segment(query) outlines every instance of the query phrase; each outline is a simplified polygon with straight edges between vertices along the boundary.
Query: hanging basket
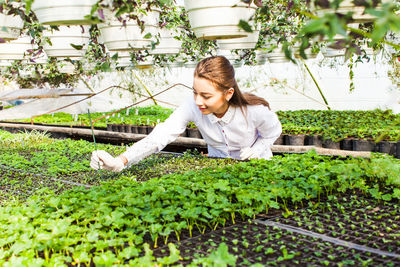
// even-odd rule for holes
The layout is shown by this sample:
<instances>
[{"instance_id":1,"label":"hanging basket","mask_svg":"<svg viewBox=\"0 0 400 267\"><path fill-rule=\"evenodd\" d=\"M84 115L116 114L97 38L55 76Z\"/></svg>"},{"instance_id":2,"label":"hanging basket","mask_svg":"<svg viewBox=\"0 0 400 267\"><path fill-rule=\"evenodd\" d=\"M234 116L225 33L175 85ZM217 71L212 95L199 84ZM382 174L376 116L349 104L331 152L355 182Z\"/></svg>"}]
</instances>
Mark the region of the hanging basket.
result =
<instances>
[{"instance_id":1,"label":"hanging basket","mask_svg":"<svg viewBox=\"0 0 400 267\"><path fill-rule=\"evenodd\" d=\"M133 62L131 59L131 53L128 51L121 51L119 52L118 53L118 58L116 62L116 66L119 67L130 67L140 69L145 69L153 67L154 63L154 57L150 56L145 57L143 61L138 60L137 62Z\"/></svg>"},{"instance_id":2,"label":"hanging basket","mask_svg":"<svg viewBox=\"0 0 400 267\"><path fill-rule=\"evenodd\" d=\"M198 61L188 61L184 63L184 67L189 68L196 68L196 67L198 63Z\"/></svg>"},{"instance_id":3,"label":"hanging basket","mask_svg":"<svg viewBox=\"0 0 400 267\"><path fill-rule=\"evenodd\" d=\"M243 61L241 59L240 55L235 54L230 50L223 50L219 49L218 51L217 49L217 55L226 57L229 60L233 67L240 67L243 65Z\"/></svg>"},{"instance_id":4,"label":"hanging basket","mask_svg":"<svg viewBox=\"0 0 400 267\"><path fill-rule=\"evenodd\" d=\"M21 37L15 40L10 41L5 43L0 43L0 60L21 60L26 59L28 58L27 54L27 50L29 50L33 49L33 45L31 43L31 38L27 36L23 37Z\"/></svg>"},{"instance_id":5,"label":"hanging basket","mask_svg":"<svg viewBox=\"0 0 400 267\"><path fill-rule=\"evenodd\" d=\"M184 67L185 61L184 55L183 57L182 54L179 54L178 57L175 58L174 61L169 61L161 64L161 66L169 67L171 68L175 68Z\"/></svg>"},{"instance_id":6,"label":"hanging basket","mask_svg":"<svg viewBox=\"0 0 400 267\"><path fill-rule=\"evenodd\" d=\"M310 48L308 48L304 50L305 56L306 54L307 59L312 59L317 57L318 55L318 53L316 53L312 52ZM301 54L300 56L299 46L295 46L293 47L294 53L294 57L297 59L302 59Z\"/></svg>"},{"instance_id":7,"label":"hanging basket","mask_svg":"<svg viewBox=\"0 0 400 267\"><path fill-rule=\"evenodd\" d=\"M3 67L8 67L12 66L13 61L11 60L1 60L0 58L0 70L2 66Z\"/></svg>"},{"instance_id":8,"label":"hanging basket","mask_svg":"<svg viewBox=\"0 0 400 267\"><path fill-rule=\"evenodd\" d=\"M317 9L316 12L318 16L322 16L323 14L330 13L337 13L345 15L346 14L350 12L353 13L352 17L354 22L358 23L362 23L373 22L376 18L376 17L370 14L363 13L365 12L365 7L361 6L357 6L353 4L354 0L343 0L340 4L337 10L331 9L332 8L324 9ZM389 2L392 0L383 0L380 2L385 3ZM382 5L378 5L375 9L380 9Z\"/></svg>"},{"instance_id":9,"label":"hanging basket","mask_svg":"<svg viewBox=\"0 0 400 267\"><path fill-rule=\"evenodd\" d=\"M217 40L218 47L223 50L242 49L254 49L258 41L259 35L259 31L257 30L250 33L249 32L247 37L231 39Z\"/></svg>"},{"instance_id":10,"label":"hanging basket","mask_svg":"<svg viewBox=\"0 0 400 267\"><path fill-rule=\"evenodd\" d=\"M249 34L239 27L240 20L248 21L255 15L256 7L254 4L250 5L238 0L185 0L185 8L188 13L190 24L197 38L210 40L223 39L246 37Z\"/></svg>"},{"instance_id":11,"label":"hanging basket","mask_svg":"<svg viewBox=\"0 0 400 267\"><path fill-rule=\"evenodd\" d=\"M340 57L345 55L346 49L336 49L329 47L328 48L328 43L326 45L321 47L321 52L323 55L323 56L328 58L331 57ZM333 37L333 41L335 42L338 41L346 39L345 38L345 36L337 34ZM349 27L358 29L359 27L359 23L351 23L347 25ZM326 37L323 39L327 42L328 42L328 37L327 39Z\"/></svg>"},{"instance_id":12,"label":"hanging basket","mask_svg":"<svg viewBox=\"0 0 400 267\"><path fill-rule=\"evenodd\" d=\"M81 59L84 55L88 44L90 35L88 26L58 26L59 30L47 30L43 32L43 37L49 38L50 43L45 41L43 46L46 53L48 57L54 57L69 58L77 60Z\"/></svg>"},{"instance_id":13,"label":"hanging basket","mask_svg":"<svg viewBox=\"0 0 400 267\"><path fill-rule=\"evenodd\" d=\"M160 35L160 37L159 44L153 50L149 51L152 54L177 54L181 51L182 41L178 40L174 38L177 34L176 32L170 29L164 28L158 30Z\"/></svg>"},{"instance_id":14,"label":"hanging basket","mask_svg":"<svg viewBox=\"0 0 400 267\"><path fill-rule=\"evenodd\" d=\"M88 19L84 17L90 15L91 11L93 5L96 4L97 0L67 0L63 1L59 0L34 0L32 6L32 10L36 15L38 19L41 24L52 25L88 25L93 23Z\"/></svg>"},{"instance_id":15,"label":"hanging basket","mask_svg":"<svg viewBox=\"0 0 400 267\"><path fill-rule=\"evenodd\" d=\"M12 15L7 15L0 13L0 39L7 41L13 40L17 39L20 35L21 30L23 27L24 23L21 17Z\"/></svg>"},{"instance_id":16,"label":"hanging basket","mask_svg":"<svg viewBox=\"0 0 400 267\"><path fill-rule=\"evenodd\" d=\"M58 69L60 73L71 74L75 72L76 71L75 68L74 64L70 63L72 62L64 61L59 61L58 68Z\"/></svg>"},{"instance_id":17,"label":"hanging basket","mask_svg":"<svg viewBox=\"0 0 400 267\"><path fill-rule=\"evenodd\" d=\"M155 36L157 33L160 10L154 10L147 12L147 15L141 14L139 19L144 22L144 30L141 29L136 20L125 18L120 21L111 11L105 10L104 14L105 16L106 22L98 25L105 46L111 51L124 51L137 50L150 49Z\"/></svg>"},{"instance_id":18,"label":"hanging basket","mask_svg":"<svg viewBox=\"0 0 400 267\"><path fill-rule=\"evenodd\" d=\"M279 46L274 45L275 48L271 48L273 49L267 54L268 60L270 63L284 63L291 62L290 59L287 58L285 54L282 50L282 45L280 44L277 45Z\"/></svg>"},{"instance_id":19,"label":"hanging basket","mask_svg":"<svg viewBox=\"0 0 400 267\"><path fill-rule=\"evenodd\" d=\"M330 58L335 57L341 57L345 55L346 49L336 49L328 47L323 47L322 46L321 51L324 57Z\"/></svg>"},{"instance_id":20,"label":"hanging basket","mask_svg":"<svg viewBox=\"0 0 400 267\"><path fill-rule=\"evenodd\" d=\"M149 69L153 67L154 65L154 58L151 56L147 56L141 61L137 61L134 65L135 68L138 69Z\"/></svg>"},{"instance_id":21,"label":"hanging basket","mask_svg":"<svg viewBox=\"0 0 400 267\"><path fill-rule=\"evenodd\" d=\"M126 67L133 66L133 64L131 60L131 56L130 52L126 51L120 51L122 52L118 52L118 59L116 61L116 66L119 67Z\"/></svg>"},{"instance_id":22,"label":"hanging basket","mask_svg":"<svg viewBox=\"0 0 400 267\"><path fill-rule=\"evenodd\" d=\"M256 55L255 60L256 60L256 64L259 65L263 65L267 63L268 61L268 52L264 50L259 49L255 51Z\"/></svg>"}]
</instances>

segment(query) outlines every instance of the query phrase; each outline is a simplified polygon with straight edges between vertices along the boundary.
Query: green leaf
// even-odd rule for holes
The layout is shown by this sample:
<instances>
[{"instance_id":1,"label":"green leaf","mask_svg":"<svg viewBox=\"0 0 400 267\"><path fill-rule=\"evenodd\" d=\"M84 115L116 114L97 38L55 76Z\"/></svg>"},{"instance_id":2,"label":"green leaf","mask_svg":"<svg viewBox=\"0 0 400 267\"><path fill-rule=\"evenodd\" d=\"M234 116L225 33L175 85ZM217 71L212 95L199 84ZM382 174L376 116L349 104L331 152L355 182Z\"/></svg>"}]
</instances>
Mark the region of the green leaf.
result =
<instances>
[{"instance_id":1,"label":"green leaf","mask_svg":"<svg viewBox=\"0 0 400 267\"><path fill-rule=\"evenodd\" d=\"M152 34L151 33L147 33L144 37L144 39L151 39L152 38Z\"/></svg>"},{"instance_id":2,"label":"green leaf","mask_svg":"<svg viewBox=\"0 0 400 267\"><path fill-rule=\"evenodd\" d=\"M77 50L82 50L83 49L83 45L77 45L70 43L70 46Z\"/></svg>"},{"instance_id":3,"label":"green leaf","mask_svg":"<svg viewBox=\"0 0 400 267\"><path fill-rule=\"evenodd\" d=\"M250 33L253 32L252 28L248 22L244 20L240 20L238 26L244 30L245 31Z\"/></svg>"},{"instance_id":4,"label":"green leaf","mask_svg":"<svg viewBox=\"0 0 400 267\"><path fill-rule=\"evenodd\" d=\"M116 53L110 58L115 61L119 58L119 54L117 53Z\"/></svg>"}]
</instances>

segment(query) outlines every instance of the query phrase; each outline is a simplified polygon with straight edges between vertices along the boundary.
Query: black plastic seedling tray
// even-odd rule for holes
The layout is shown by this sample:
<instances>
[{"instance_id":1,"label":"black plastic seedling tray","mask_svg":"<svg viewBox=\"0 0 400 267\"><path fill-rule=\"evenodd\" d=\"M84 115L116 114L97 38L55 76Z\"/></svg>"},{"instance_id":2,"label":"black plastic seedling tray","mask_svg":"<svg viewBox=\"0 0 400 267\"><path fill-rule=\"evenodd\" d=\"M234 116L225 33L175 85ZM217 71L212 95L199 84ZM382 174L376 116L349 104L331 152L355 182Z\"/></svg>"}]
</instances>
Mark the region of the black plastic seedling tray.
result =
<instances>
[{"instance_id":1,"label":"black plastic seedling tray","mask_svg":"<svg viewBox=\"0 0 400 267\"><path fill-rule=\"evenodd\" d=\"M194 258L207 256L223 242L229 247L229 252L237 257L237 266L249 266L257 263L274 266L400 266L400 205L395 203L379 203L367 197L353 196L348 199L344 198L337 202L333 201L325 203L318 209L307 208L293 211L291 215L287 213L274 216L261 216L257 219L250 222L244 222L181 241L176 243L181 253L182 259L181 264L189 264ZM167 247L160 247L154 251L155 256L164 256L168 255Z\"/></svg>"}]
</instances>

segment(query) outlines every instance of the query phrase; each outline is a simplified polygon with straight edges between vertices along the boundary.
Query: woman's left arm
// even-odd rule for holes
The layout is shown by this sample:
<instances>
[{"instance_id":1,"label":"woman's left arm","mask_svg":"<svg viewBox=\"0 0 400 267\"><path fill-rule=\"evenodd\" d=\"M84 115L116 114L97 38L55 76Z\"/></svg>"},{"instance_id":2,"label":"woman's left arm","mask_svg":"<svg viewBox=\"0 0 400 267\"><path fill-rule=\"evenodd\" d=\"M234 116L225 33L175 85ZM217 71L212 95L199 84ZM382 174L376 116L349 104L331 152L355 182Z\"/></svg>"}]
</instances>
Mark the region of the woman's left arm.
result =
<instances>
[{"instance_id":1,"label":"woman's left arm","mask_svg":"<svg viewBox=\"0 0 400 267\"><path fill-rule=\"evenodd\" d=\"M264 106L257 106L255 110L255 114L252 114L254 124L260 136L264 141L270 145L272 145L281 134L282 132L282 127L280 122L276 113L272 111L268 108Z\"/></svg>"},{"instance_id":2,"label":"woman's left arm","mask_svg":"<svg viewBox=\"0 0 400 267\"><path fill-rule=\"evenodd\" d=\"M259 136L251 147L247 147L242 150L240 156L242 160L246 159L257 158L268 158L272 156L270 148L275 141L280 135L282 132L282 127L280 121L275 113L264 106L254 106L252 108L250 116L257 131Z\"/></svg>"}]
</instances>

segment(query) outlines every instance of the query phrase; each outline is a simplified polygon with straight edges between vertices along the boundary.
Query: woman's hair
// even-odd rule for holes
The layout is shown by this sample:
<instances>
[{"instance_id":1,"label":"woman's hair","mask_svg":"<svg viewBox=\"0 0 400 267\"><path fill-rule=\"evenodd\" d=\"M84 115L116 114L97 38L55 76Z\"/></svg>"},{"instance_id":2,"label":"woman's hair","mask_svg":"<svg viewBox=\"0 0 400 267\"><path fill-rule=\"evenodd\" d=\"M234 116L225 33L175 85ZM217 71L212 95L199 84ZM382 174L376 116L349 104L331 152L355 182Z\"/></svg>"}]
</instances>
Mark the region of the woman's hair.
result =
<instances>
[{"instance_id":1,"label":"woman's hair","mask_svg":"<svg viewBox=\"0 0 400 267\"><path fill-rule=\"evenodd\" d=\"M234 93L232 97L229 102L233 105L238 106L241 108L250 105L262 105L266 106L270 109L269 103L265 99L249 93L242 93L239 89L238 85L235 79L235 72L233 67L230 63L228 59L223 56L211 56L200 61L197 65L194 72L194 78L201 78L205 79L209 81L219 90L224 91L230 88L234 88Z\"/></svg>"}]
</instances>

